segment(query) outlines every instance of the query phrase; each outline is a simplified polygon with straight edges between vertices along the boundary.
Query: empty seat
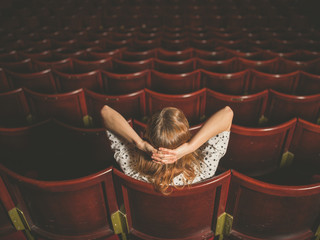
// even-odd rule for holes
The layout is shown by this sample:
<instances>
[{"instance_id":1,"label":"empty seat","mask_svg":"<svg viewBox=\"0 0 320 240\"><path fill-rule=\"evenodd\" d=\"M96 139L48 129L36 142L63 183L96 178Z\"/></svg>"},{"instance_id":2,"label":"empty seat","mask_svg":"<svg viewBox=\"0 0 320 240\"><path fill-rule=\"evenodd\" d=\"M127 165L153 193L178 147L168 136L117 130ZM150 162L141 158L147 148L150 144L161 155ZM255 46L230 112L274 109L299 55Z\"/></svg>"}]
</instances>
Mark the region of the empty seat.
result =
<instances>
[{"instance_id":1,"label":"empty seat","mask_svg":"<svg viewBox=\"0 0 320 240\"><path fill-rule=\"evenodd\" d=\"M59 89L58 90L59 87L56 82L53 76L52 71L51 69L42 70L42 71L23 73L18 73L11 71L7 70L7 74L12 83L14 88L26 87L27 88L34 91L44 93L57 93Z\"/></svg>"},{"instance_id":2,"label":"empty seat","mask_svg":"<svg viewBox=\"0 0 320 240\"><path fill-rule=\"evenodd\" d=\"M30 115L30 109L24 92L21 88L19 89L18 89L3 93L0 93L0 125L3 127L13 127L24 126L31 122L32 119Z\"/></svg>"},{"instance_id":3,"label":"empty seat","mask_svg":"<svg viewBox=\"0 0 320 240\"><path fill-rule=\"evenodd\" d=\"M268 102L265 115L267 118L269 124L276 124L285 122L292 118L297 117L301 118L310 122L317 123L320 117L320 94L311 95L305 96L299 96L284 94L270 89L269 93Z\"/></svg>"},{"instance_id":4,"label":"empty seat","mask_svg":"<svg viewBox=\"0 0 320 240\"><path fill-rule=\"evenodd\" d=\"M217 92L207 88L206 103L206 116L208 117L219 110L226 106L230 106L234 113L233 123L238 125L251 127L258 126L260 120L263 116L266 107L268 94L268 90L256 94L239 96L233 95L228 95Z\"/></svg>"},{"instance_id":5,"label":"empty seat","mask_svg":"<svg viewBox=\"0 0 320 240\"><path fill-rule=\"evenodd\" d=\"M313 239L317 228L319 224L320 200L320 184L300 186L284 186L265 183L251 178L234 171L232 173L227 205L227 213L233 217L232 227L228 239L288 239L292 240Z\"/></svg>"},{"instance_id":6,"label":"empty seat","mask_svg":"<svg viewBox=\"0 0 320 240\"><path fill-rule=\"evenodd\" d=\"M182 51L169 51L160 48L160 49L157 50L157 58L161 60L168 61L182 61L187 60L193 57L193 49L191 48L186 49Z\"/></svg>"},{"instance_id":7,"label":"empty seat","mask_svg":"<svg viewBox=\"0 0 320 240\"><path fill-rule=\"evenodd\" d=\"M265 128L254 128L244 127L232 124L229 146L225 156L220 161L220 166L224 169L234 169L249 176L261 176L272 172L278 169L282 160L287 156L282 154L287 153L290 145L294 129L296 123L296 119L292 119L292 120L277 126Z\"/></svg>"},{"instance_id":8,"label":"empty seat","mask_svg":"<svg viewBox=\"0 0 320 240\"><path fill-rule=\"evenodd\" d=\"M251 68L251 73L250 78L249 85L248 89L249 93L256 93L270 88L281 92L290 94L293 93L296 88L297 81L299 77L299 71L294 72L285 74L273 74L260 72L256 70L252 69Z\"/></svg>"},{"instance_id":9,"label":"empty seat","mask_svg":"<svg viewBox=\"0 0 320 240\"><path fill-rule=\"evenodd\" d=\"M156 49L150 49L152 50L140 51L132 51L126 50L121 53L121 60L126 61L139 61L146 60L152 58L154 58L156 55Z\"/></svg>"},{"instance_id":10,"label":"empty seat","mask_svg":"<svg viewBox=\"0 0 320 240\"><path fill-rule=\"evenodd\" d=\"M57 94L44 94L31 91L32 90L25 89L25 91L30 108L32 116L37 120L35 121L40 121L51 118L55 118L63 122L78 126L88 126L87 117L87 108L85 100L84 91L81 89L72 92Z\"/></svg>"},{"instance_id":11,"label":"empty seat","mask_svg":"<svg viewBox=\"0 0 320 240\"><path fill-rule=\"evenodd\" d=\"M242 95L247 94L247 79L249 74L249 70L244 70L239 72L231 73L218 73L212 72L205 70L200 70L201 72L201 81L204 87L211 89L215 91L227 94L238 95Z\"/></svg>"},{"instance_id":12,"label":"empty seat","mask_svg":"<svg viewBox=\"0 0 320 240\"><path fill-rule=\"evenodd\" d=\"M153 68L153 58L148 59L134 62L125 61L117 59L113 59L114 68L113 68L112 72L117 73L131 73L140 72L144 70L151 69Z\"/></svg>"},{"instance_id":13,"label":"empty seat","mask_svg":"<svg viewBox=\"0 0 320 240\"><path fill-rule=\"evenodd\" d=\"M32 230L32 234L37 238L52 239L75 239L79 240L99 238L108 239L119 239L115 234L110 219L112 214L117 214L118 209L113 185L112 172L110 168L82 178L63 181L42 181L24 177L13 172L0 165L1 175L5 175L6 181L6 185L10 186L9 192L14 192L14 197L28 224Z\"/></svg>"},{"instance_id":14,"label":"empty seat","mask_svg":"<svg viewBox=\"0 0 320 240\"><path fill-rule=\"evenodd\" d=\"M320 164L319 146L320 140L320 126L309 122L302 119L298 119L291 145L290 150L294 155L293 161L293 165L298 169L302 171L304 169L310 172L315 174L319 174Z\"/></svg>"},{"instance_id":15,"label":"empty seat","mask_svg":"<svg viewBox=\"0 0 320 240\"><path fill-rule=\"evenodd\" d=\"M99 94L85 89L87 108L88 106L88 113L92 120L94 126L103 127L103 121L101 115L101 110L104 105L107 105L113 108L121 114L127 119L134 118L138 119L142 119L146 115L145 104L145 94L144 90L122 95L109 95Z\"/></svg>"},{"instance_id":16,"label":"empty seat","mask_svg":"<svg viewBox=\"0 0 320 240\"><path fill-rule=\"evenodd\" d=\"M62 92L67 92L76 90L81 88L85 88L98 92L102 92L103 87L101 77L100 71L96 70L88 72L83 72L79 73L73 70L69 71L64 70L64 72L63 72L55 67L53 70L54 75L59 85Z\"/></svg>"},{"instance_id":17,"label":"empty seat","mask_svg":"<svg viewBox=\"0 0 320 240\"><path fill-rule=\"evenodd\" d=\"M163 73L155 70L151 70L150 82L150 86L149 88L154 91L163 93L172 94L177 94L188 93L193 92L199 90L201 86L200 83L200 72L196 70L192 72L186 73L177 74Z\"/></svg>"},{"instance_id":18,"label":"empty seat","mask_svg":"<svg viewBox=\"0 0 320 240\"><path fill-rule=\"evenodd\" d=\"M320 93L320 75L317 75L309 73L302 71L300 71L300 73L298 83L295 90L295 95L309 95L316 94Z\"/></svg>"},{"instance_id":19,"label":"empty seat","mask_svg":"<svg viewBox=\"0 0 320 240\"><path fill-rule=\"evenodd\" d=\"M202 89L195 92L184 94L175 95L171 94L165 94L159 93L146 89L145 88L146 98L146 105L147 115L150 116L156 112L161 110L165 107L174 107L178 108L183 111L190 124L196 124L202 121L204 116L205 106L205 99L206 89Z\"/></svg>"},{"instance_id":20,"label":"empty seat","mask_svg":"<svg viewBox=\"0 0 320 240\"><path fill-rule=\"evenodd\" d=\"M126 94L135 92L143 89L149 86L150 76L150 71L148 70L143 70L139 72L129 73L114 73L102 70L101 75L103 83L104 89L103 87L103 92L111 95Z\"/></svg>"},{"instance_id":21,"label":"empty seat","mask_svg":"<svg viewBox=\"0 0 320 240\"><path fill-rule=\"evenodd\" d=\"M19 72L28 72L33 70L33 66L32 62L30 58L25 59L14 62L0 62L0 67L3 68L8 69L12 71Z\"/></svg>"},{"instance_id":22,"label":"empty seat","mask_svg":"<svg viewBox=\"0 0 320 240\"><path fill-rule=\"evenodd\" d=\"M212 60L206 60L198 58L196 60L196 68L198 69L202 69L210 72L219 73L225 73L229 74L233 73L238 72L237 63L237 58L235 57L232 58L224 60L210 61Z\"/></svg>"},{"instance_id":23,"label":"empty seat","mask_svg":"<svg viewBox=\"0 0 320 240\"><path fill-rule=\"evenodd\" d=\"M98 59L88 57L86 58L82 58L78 59L74 58L73 61L73 66L76 72L90 72L96 70L102 69L107 71L112 69L113 66L111 57L108 58Z\"/></svg>"},{"instance_id":24,"label":"empty seat","mask_svg":"<svg viewBox=\"0 0 320 240\"><path fill-rule=\"evenodd\" d=\"M279 67L279 62L278 58L274 58L265 60L256 60L244 58L240 57L238 60L238 67L241 69L247 69L251 68L262 72L269 73L271 72L272 73L277 71Z\"/></svg>"},{"instance_id":25,"label":"empty seat","mask_svg":"<svg viewBox=\"0 0 320 240\"><path fill-rule=\"evenodd\" d=\"M229 59L235 56L232 55L232 54L224 50L216 51L207 51L198 49L194 49L194 56L198 58L210 61L221 61Z\"/></svg>"},{"instance_id":26,"label":"empty seat","mask_svg":"<svg viewBox=\"0 0 320 240\"><path fill-rule=\"evenodd\" d=\"M121 189L120 205L123 205L126 213L128 226L128 234L132 237L143 239L211 239L214 235L217 221L216 220L224 211L227 191L229 183L230 171L224 173L202 183L186 186L182 189L172 189L171 195L165 196L155 191L153 185L132 178L114 169L115 181Z\"/></svg>"},{"instance_id":27,"label":"empty seat","mask_svg":"<svg viewBox=\"0 0 320 240\"><path fill-rule=\"evenodd\" d=\"M192 72L193 71L195 70L195 59L192 58L187 60L181 61L176 61L174 62L170 61L166 61L158 59L155 59L154 62L154 69L160 72L167 73L175 74Z\"/></svg>"}]
</instances>

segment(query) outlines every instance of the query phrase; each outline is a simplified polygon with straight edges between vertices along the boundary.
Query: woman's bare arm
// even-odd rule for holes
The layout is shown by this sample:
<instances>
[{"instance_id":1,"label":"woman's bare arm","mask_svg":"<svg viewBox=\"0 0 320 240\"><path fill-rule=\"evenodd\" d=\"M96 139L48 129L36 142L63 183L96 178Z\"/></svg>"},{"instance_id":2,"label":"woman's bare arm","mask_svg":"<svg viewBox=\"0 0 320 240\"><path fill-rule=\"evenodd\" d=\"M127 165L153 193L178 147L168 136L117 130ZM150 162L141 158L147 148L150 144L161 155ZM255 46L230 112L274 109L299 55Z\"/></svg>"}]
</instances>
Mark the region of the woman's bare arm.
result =
<instances>
[{"instance_id":1,"label":"woman's bare arm","mask_svg":"<svg viewBox=\"0 0 320 240\"><path fill-rule=\"evenodd\" d=\"M119 113L110 107L106 105L101 109L101 114L103 119L105 128L127 140L128 141L133 144L139 149L143 151L152 154L150 153L157 151L150 144L142 139L141 138L134 130L129 124L125 118Z\"/></svg>"},{"instance_id":2,"label":"woman's bare arm","mask_svg":"<svg viewBox=\"0 0 320 240\"><path fill-rule=\"evenodd\" d=\"M168 164L172 163L184 156L195 151L207 141L214 136L222 132L226 131L230 131L232 123L233 116L233 112L231 108L227 106L214 114L207 120L201 128L192 138L189 142L183 144L177 148L172 150L164 148L159 148L159 151L154 153L152 157L156 162Z\"/></svg>"}]
</instances>

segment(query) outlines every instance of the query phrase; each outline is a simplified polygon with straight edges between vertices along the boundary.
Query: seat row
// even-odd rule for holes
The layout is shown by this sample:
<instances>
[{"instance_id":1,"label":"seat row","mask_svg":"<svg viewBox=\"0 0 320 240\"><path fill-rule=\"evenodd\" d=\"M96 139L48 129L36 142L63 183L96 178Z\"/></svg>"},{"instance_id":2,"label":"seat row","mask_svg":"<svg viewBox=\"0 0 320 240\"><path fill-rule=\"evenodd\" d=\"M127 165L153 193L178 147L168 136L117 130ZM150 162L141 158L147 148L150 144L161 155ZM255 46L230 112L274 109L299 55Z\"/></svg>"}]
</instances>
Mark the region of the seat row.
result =
<instances>
[{"instance_id":1,"label":"seat row","mask_svg":"<svg viewBox=\"0 0 320 240\"><path fill-rule=\"evenodd\" d=\"M246 176L234 170L225 172L201 183L196 184L179 189L172 189L171 195L165 196L156 192L151 184L132 179L114 168L108 168L94 174L77 179L62 181L40 181L19 175L0 165L0 186L1 216L2 220L0 225L1 239L5 240L20 239L59 239L81 240L88 239L105 239L109 240L120 239L117 234L121 234L122 238L157 239L212 239L217 237L231 239L251 239L255 238L270 239L290 238L292 240L305 240L319 237L320 189L319 183L300 186L284 186L265 183Z\"/></svg>"},{"instance_id":2,"label":"seat row","mask_svg":"<svg viewBox=\"0 0 320 240\"><path fill-rule=\"evenodd\" d=\"M104 127L90 129L77 127L54 120L46 120L41 122L22 127L10 128L0 127L0 137L1 163L21 175L31 176L44 180L58 180L87 175L114 164L113 156ZM282 171L281 167L291 167L286 170L296 173L293 178L288 173L288 178L284 177L280 180L292 185L292 182L297 183L310 180L309 178L319 170L319 148L320 126L303 120L294 118L289 121L275 126L254 128L232 124L230 141L227 153L220 161L219 170L234 169L250 176L257 177L267 176ZM139 135L143 136L147 124L135 119L129 119L130 123ZM195 134L203 124L190 126L191 133ZM302 179L302 172L306 175L306 179ZM296 174L297 165L300 173ZM276 182L280 179L272 179Z\"/></svg>"},{"instance_id":3,"label":"seat row","mask_svg":"<svg viewBox=\"0 0 320 240\"><path fill-rule=\"evenodd\" d=\"M310 95L320 93L320 75L309 73L303 70L298 70L287 73L272 73L278 62L276 59L265 61L265 63L242 60L235 58L223 61L211 61L196 59L174 62L152 59L135 62L131 62L108 58L95 61L74 60L66 59L55 63L53 67L49 68L49 64L44 62L46 70L33 70L31 62L27 60L22 62L18 70L0 69L0 92L6 92L21 87L25 87L37 92L46 93L61 93L75 90L81 88L86 88L98 93L115 95L120 94L126 94L146 88L159 92L170 94L178 94L189 93L200 89L206 87L225 94L244 95L256 93L269 88L283 93L299 95ZM270 69L269 74L266 69ZM237 65L241 67L240 70Z\"/></svg>"},{"instance_id":4,"label":"seat row","mask_svg":"<svg viewBox=\"0 0 320 240\"><path fill-rule=\"evenodd\" d=\"M222 94L206 88L191 93L174 95L158 93L148 89L141 90L129 94L121 95L106 95L93 92L87 89L79 89L71 92L59 94L47 94L39 93L26 89L19 89L0 94L0 105L1 125L5 127L11 127L24 126L30 123L38 122L50 118L54 118L73 125L83 127L96 127L102 126L102 121L100 111L104 105L108 105L120 112L127 119L132 118L145 121L151 115L165 107L170 106L176 107L182 110L191 124L197 124L203 122L206 118L225 106L228 105L235 111L234 123L244 126L272 125L282 123L295 117L299 117L313 123L319 123L319 119L320 95L300 96L289 95L280 93L273 90L266 90L256 94L240 96Z\"/></svg>"}]
</instances>

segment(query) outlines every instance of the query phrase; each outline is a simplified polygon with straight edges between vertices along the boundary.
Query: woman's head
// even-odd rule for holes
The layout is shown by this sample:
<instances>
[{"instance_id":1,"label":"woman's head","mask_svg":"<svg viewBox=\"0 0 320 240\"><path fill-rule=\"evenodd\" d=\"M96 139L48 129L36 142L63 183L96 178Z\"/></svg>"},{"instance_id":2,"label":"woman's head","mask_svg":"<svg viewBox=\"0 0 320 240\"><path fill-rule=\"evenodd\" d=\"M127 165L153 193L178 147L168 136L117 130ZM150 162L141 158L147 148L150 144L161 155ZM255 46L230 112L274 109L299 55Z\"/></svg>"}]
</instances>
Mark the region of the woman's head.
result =
<instances>
[{"instance_id":1,"label":"woman's head","mask_svg":"<svg viewBox=\"0 0 320 240\"><path fill-rule=\"evenodd\" d=\"M145 140L149 142L154 148L165 147L163 148L174 149L190 140L191 136L189 129L189 123L182 111L176 108L168 107L159 112L155 113L148 122L145 134ZM160 164L152 161L151 157L141 153L140 157L136 166L136 170L143 175L148 178L148 180L154 184L155 189L163 193L167 193L168 186L173 184L173 178L182 173L186 184L194 179L196 175L195 171L199 170L201 158L196 151L183 157L172 164Z\"/></svg>"}]
</instances>

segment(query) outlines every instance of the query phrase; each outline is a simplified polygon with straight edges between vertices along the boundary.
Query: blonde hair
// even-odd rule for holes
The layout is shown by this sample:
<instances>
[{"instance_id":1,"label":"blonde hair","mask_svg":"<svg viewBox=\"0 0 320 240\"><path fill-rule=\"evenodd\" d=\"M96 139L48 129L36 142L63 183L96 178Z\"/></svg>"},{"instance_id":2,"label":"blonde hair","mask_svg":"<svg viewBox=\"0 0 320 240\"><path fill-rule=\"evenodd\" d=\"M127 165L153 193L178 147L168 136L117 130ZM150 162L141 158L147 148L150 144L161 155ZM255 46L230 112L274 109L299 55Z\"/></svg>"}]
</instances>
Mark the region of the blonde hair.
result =
<instances>
[{"instance_id":1,"label":"blonde hair","mask_svg":"<svg viewBox=\"0 0 320 240\"><path fill-rule=\"evenodd\" d=\"M172 185L178 188L173 182L174 178L182 173L184 184L188 184L192 182L196 176L196 173L200 171L200 162L203 160L198 151L196 151L185 156L171 164L161 164L153 162L150 156L140 153L140 155L136 165L136 171L146 177L154 186L156 190L164 194L169 194L168 187ZM154 114L148 122L145 134L145 140L149 142L154 148L165 147L163 148L174 149L190 140L191 136L189 129L189 123L182 111L176 108L168 107L159 112Z\"/></svg>"}]
</instances>

